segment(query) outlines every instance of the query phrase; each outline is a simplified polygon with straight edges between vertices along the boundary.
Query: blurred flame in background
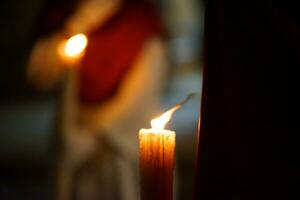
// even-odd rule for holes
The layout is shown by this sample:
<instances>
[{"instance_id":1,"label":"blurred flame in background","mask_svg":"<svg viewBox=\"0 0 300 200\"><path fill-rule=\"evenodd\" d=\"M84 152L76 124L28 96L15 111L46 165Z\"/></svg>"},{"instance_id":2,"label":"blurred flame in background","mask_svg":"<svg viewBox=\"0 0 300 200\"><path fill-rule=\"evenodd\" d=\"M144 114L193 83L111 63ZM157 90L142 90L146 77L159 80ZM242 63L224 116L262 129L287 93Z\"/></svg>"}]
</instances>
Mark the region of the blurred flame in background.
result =
<instances>
[{"instance_id":1,"label":"blurred flame in background","mask_svg":"<svg viewBox=\"0 0 300 200\"><path fill-rule=\"evenodd\" d=\"M59 44L58 49L58 53L60 57L61 57L63 61L68 63L77 61L77 60L83 56L84 52L85 49L88 43L88 40L85 34L79 33L81 34L77 34L71 37L67 40L64 40Z\"/></svg>"}]
</instances>

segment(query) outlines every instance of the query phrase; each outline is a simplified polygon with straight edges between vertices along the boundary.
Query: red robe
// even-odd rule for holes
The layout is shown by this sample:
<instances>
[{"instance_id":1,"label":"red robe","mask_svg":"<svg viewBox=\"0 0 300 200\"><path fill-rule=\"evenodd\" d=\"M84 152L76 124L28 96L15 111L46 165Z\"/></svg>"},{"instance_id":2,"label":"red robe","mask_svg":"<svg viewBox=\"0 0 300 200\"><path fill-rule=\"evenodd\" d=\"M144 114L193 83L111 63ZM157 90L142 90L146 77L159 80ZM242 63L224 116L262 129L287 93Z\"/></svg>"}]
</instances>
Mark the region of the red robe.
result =
<instances>
[{"instance_id":1,"label":"red robe","mask_svg":"<svg viewBox=\"0 0 300 200\"><path fill-rule=\"evenodd\" d=\"M138 54L142 48L146 40L153 36L161 33L160 21L154 10L153 6L147 3L144 2L140 3L125 3L119 12L103 25L93 31L88 35L89 41L84 58L83 58L80 71L79 90L80 99L82 103L95 104L102 102L113 95L117 90L126 74L132 66Z\"/></svg>"}]
</instances>

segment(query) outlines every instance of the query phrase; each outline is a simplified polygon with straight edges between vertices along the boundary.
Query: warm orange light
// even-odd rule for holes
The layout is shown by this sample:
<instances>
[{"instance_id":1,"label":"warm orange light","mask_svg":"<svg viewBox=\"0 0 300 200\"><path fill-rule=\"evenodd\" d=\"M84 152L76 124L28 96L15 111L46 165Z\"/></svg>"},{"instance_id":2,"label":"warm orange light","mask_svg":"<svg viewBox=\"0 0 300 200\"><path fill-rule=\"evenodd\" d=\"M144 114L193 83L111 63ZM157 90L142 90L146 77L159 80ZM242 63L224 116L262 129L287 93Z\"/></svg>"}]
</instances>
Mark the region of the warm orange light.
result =
<instances>
[{"instance_id":1,"label":"warm orange light","mask_svg":"<svg viewBox=\"0 0 300 200\"><path fill-rule=\"evenodd\" d=\"M83 34L78 34L74 36L73 36L66 41L64 48L64 52L66 56L71 57L76 57L80 55L83 52L87 45L87 37Z\"/></svg>"},{"instance_id":2,"label":"warm orange light","mask_svg":"<svg viewBox=\"0 0 300 200\"><path fill-rule=\"evenodd\" d=\"M181 107L181 105L177 105L166 112L151 121L152 129L141 129L139 132L139 141L140 159L141 195L141 199L146 200L151 199L160 199L169 200L173 199L173 176L175 148L176 142L176 132L169 130L165 130L164 128L167 122L169 122L174 112Z\"/></svg>"},{"instance_id":3,"label":"warm orange light","mask_svg":"<svg viewBox=\"0 0 300 200\"><path fill-rule=\"evenodd\" d=\"M140 165L140 174L141 182L140 180L141 192L141 199L146 200L151 199L160 199L169 200L173 199L173 173L175 158L176 133L173 131L164 129L165 126L170 120L175 111L176 111L190 99L195 95L190 93L185 100L179 103L160 116L150 121L151 123L152 129L140 129L139 134Z\"/></svg>"},{"instance_id":4,"label":"warm orange light","mask_svg":"<svg viewBox=\"0 0 300 200\"><path fill-rule=\"evenodd\" d=\"M177 105L175 106L164 113L160 116L152 120L151 121L151 126L153 130L164 130L165 125L169 122L171 118L175 111L179 109L181 106L182 105Z\"/></svg>"},{"instance_id":5,"label":"warm orange light","mask_svg":"<svg viewBox=\"0 0 300 200\"><path fill-rule=\"evenodd\" d=\"M83 55L85 49L87 45L88 41L87 37L83 34L78 34L73 36L67 40L63 40L59 45L57 50L59 55L63 62L73 64L77 62Z\"/></svg>"}]
</instances>

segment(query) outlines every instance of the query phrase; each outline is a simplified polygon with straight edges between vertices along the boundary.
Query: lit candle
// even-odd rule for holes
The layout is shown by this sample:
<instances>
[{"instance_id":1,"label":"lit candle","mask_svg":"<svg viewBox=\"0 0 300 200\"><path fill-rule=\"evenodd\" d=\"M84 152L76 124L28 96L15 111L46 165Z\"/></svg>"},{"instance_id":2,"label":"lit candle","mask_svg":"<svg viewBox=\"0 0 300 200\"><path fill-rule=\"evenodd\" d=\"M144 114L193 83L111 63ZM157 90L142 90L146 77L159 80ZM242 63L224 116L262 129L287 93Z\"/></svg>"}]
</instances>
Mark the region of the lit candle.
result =
<instances>
[{"instance_id":1,"label":"lit candle","mask_svg":"<svg viewBox=\"0 0 300 200\"><path fill-rule=\"evenodd\" d=\"M152 129L141 129L139 133L140 162L141 193L141 200L173 200L173 171L174 165L175 143L175 131L165 130L164 128L165 124L169 121L172 115L176 110L180 108L180 105L177 105L166 112L159 117L152 120L151 123Z\"/></svg>"},{"instance_id":2,"label":"lit candle","mask_svg":"<svg viewBox=\"0 0 300 200\"><path fill-rule=\"evenodd\" d=\"M59 45L57 51L58 49L58 53L63 62L67 64L76 64L78 61L83 55L88 42L86 35L85 35L81 33L79 34L77 34L71 37L67 40L63 40Z\"/></svg>"}]
</instances>

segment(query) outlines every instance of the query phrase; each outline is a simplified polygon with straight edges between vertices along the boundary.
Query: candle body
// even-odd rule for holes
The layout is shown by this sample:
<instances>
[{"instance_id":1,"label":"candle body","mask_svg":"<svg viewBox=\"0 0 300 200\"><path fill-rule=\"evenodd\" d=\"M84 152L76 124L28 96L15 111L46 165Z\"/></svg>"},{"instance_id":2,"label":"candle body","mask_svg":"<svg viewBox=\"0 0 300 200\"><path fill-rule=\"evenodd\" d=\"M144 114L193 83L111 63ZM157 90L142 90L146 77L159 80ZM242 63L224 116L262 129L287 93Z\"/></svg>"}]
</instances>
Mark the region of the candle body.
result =
<instances>
[{"instance_id":1,"label":"candle body","mask_svg":"<svg viewBox=\"0 0 300 200\"><path fill-rule=\"evenodd\" d=\"M173 200L173 171L174 165L175 143L175 132L166 130L155 131L151 129L141 129L139 133L140 163L141 194L141 200Z\"/></svg>"}]
</instances>

